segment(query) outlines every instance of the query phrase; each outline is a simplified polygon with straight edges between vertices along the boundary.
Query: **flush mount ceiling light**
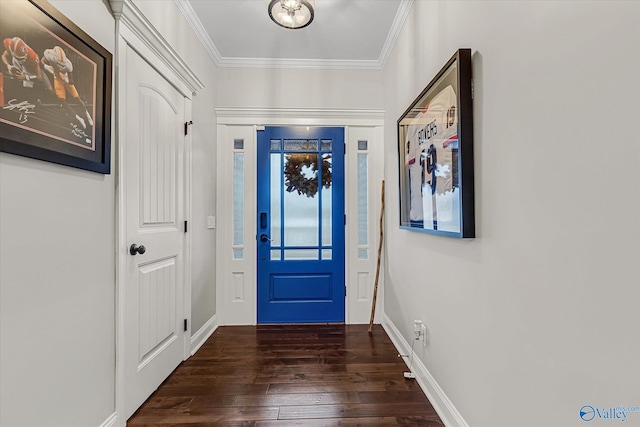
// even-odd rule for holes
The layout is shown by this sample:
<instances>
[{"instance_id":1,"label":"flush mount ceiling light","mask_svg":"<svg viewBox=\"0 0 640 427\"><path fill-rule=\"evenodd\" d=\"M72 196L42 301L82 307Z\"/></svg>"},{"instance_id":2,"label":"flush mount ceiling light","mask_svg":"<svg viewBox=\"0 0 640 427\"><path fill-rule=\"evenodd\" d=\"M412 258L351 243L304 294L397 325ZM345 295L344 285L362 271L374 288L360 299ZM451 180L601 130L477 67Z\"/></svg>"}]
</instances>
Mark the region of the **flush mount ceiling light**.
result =
<instances>
[{"instance_id":1,"label":"flush mount ceiling light","mask_svg":"<svg viewBox=\"0 0 640 427\"><path fill-rule=\"evenodd\" d=\"M299 29L307 26L314 20L314 0L270 0L268 6L268 12L271 19L280 26L290 29Z\"/></svg>"}]
</instances>

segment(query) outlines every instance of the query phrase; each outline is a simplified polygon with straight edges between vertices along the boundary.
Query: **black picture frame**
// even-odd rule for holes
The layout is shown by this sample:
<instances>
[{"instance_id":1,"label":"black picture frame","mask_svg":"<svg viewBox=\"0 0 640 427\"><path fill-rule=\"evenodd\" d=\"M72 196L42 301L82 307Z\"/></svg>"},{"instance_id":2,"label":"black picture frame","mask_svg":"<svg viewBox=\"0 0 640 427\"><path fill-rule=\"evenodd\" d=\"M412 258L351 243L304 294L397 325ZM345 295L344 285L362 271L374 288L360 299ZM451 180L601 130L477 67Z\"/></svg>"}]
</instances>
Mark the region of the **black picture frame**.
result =
<instances>
[{"instance_id":1,"label":"black picture frame","mask_svg":"<svg viewBox=\"0 0 640 427\"><path fill-rule=\"evenodd\" d=\"M470 49L459 49L429 83L397 121L399 161L400 228L458 238L475 238L474 194L472 65Z\"/></svg>"},{"instance_id":2,"label":"black picture frame","mask_svg":"<svg viewBox=\"0 0 640 427\"><path fill-rule=\"evenodd\" d=\"M0 103L0 151L105 174L110 174L111 135L112 56L109 52L45 0L25 0L21 1L0 1Z\"/></svg>"}]
</instances>

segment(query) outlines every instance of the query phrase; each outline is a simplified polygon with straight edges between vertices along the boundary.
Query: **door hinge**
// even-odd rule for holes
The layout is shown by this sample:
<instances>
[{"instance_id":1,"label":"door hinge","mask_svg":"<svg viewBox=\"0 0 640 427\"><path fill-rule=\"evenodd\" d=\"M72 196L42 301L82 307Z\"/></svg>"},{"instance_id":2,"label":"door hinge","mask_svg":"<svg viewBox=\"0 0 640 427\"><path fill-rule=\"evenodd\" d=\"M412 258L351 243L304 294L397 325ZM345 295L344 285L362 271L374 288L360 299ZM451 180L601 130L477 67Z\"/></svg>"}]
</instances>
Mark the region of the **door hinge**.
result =
<instances>
[{"instance_id":1,"label":"door hinge","mask_svg":"<svg viewBox=\"0 0 640 427\"><path fill-rule=\"evenodd\" d=\"M347 295L347 288L345 285L344 290L344 294L346 298Z\"/></svg>"},{"instance_id":2,"label":"door hinge","mask_svg":"<svg viewBox=\"0 0 640 427\"><path fill-rule=\"evenodd\" d=\"M187 331L187 327L188 323L187 319L184 319L184 329L185 333Z\"/></svg>"},{"instance_id":3,"label":"door hinge","mask_svg":"<svg viewBox=\"0 0 640 427\"><path fill-rule=\"evenodd\" d=\"M346 227L347 223L347 216L345 213L344 218L344 224Z\"/></svg>"},{"instance_id":4,"label":"door hinge","mask_svg":"<svg viewBox=\"0 0 640 427\"><path fill-rule=\"evenodd\" d=\"M188 229L188 222L186 219L184 222L184 232L187 233Z\"/></svg>"},{"instance_id":5,"label":"door hinge","mask_svg":"<svg viewBox=\"0 0 640 427\"><path fill-rule=\"evenodd\" d=\"M344 155L348 154L347 153L347 150L346 143L343 145L344 149Z\"/></svg>"},{"instance_id":6,"label":"door hinge","mask_svg":"<svg viewBox=\"0 0 640 427\"><path fill-rule=\"evenodd\" d=\"M193 124L193 121L188 121L184 123L184 134L185 136L188 135L188 126Z\"/></svg>"}]
</instances>

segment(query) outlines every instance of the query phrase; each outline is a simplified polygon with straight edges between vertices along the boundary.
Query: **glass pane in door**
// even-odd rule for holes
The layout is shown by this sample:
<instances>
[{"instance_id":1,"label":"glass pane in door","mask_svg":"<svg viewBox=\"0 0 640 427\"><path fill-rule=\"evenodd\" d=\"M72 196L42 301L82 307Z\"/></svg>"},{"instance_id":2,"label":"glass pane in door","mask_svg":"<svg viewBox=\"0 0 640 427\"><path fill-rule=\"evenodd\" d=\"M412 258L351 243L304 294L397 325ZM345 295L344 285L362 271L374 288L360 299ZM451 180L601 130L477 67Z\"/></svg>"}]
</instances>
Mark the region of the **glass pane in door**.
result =
<instances>
[{"instance_id":1,"label":"glass pane in door","mask_svg":"<svg viewBox=\"0 0 640 427\"><path fill-rule=\"evenodd\" d=\"M284 210L283 214L284 224L284 245L287 246L317 247L319 240L319 198L317 194L318 180L317 174L313 169L313 163L317 164L318 154L313 153L284 154L284 172L286 176L284 180ZM272 186L272 193L276 190ZM315 189L316 193L311 195Z\"/></svg>"}]
</instances>

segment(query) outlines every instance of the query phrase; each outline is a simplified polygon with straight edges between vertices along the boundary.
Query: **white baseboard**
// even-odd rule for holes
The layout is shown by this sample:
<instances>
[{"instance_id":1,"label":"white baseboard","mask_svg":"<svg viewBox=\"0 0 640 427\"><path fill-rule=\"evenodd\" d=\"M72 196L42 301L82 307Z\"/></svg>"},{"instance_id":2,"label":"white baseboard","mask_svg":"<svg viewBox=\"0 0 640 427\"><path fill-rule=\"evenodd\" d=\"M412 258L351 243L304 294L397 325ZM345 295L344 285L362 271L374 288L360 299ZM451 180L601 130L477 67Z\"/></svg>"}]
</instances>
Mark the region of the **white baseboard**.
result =
<instances>
[{"instance_id":1,"label":"white baseboard","mask_svg":"<svg viewBox=\"0 0 640 427\"><path fill-rule=\"evenodd\" d=\"M214 314L191 338L191 355L193 356L198 350L206 341L213 333L218 327L217 320L217 316Z\"/></svg>"},{"instance_id":2,"label":"white baseboard","mask_svg":"<svg viewBox=\"0 0 640 427\"><path fill-rule=\"evenodd\" d=\"M416 375L416 379L419 385L444 423L448 427L469 427L469 426L438 384L429 371L419 358L414 357L413 362L413 371ZM396 348L400 354L410 354L411 347L385 313L382 325Z\"/></svg>"},{"instance_id":3,"label":"white baseboard","mask_svg":"<svg viewBox=\"0 0 640 427\"><path fill-rule=\"evenodd\" d=\"M117 427L118 425L118 418L116 413L115 412L109 416L100 426L101 427Z\"/></svg>"}]
</instances>

